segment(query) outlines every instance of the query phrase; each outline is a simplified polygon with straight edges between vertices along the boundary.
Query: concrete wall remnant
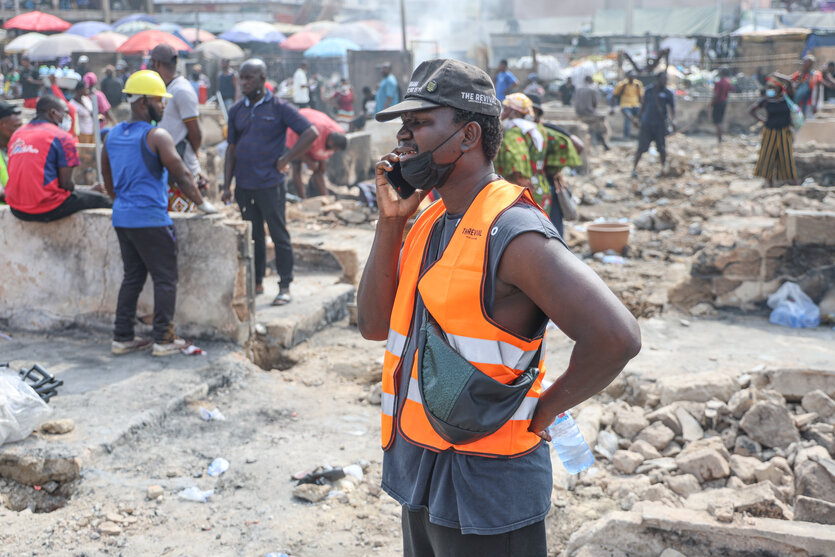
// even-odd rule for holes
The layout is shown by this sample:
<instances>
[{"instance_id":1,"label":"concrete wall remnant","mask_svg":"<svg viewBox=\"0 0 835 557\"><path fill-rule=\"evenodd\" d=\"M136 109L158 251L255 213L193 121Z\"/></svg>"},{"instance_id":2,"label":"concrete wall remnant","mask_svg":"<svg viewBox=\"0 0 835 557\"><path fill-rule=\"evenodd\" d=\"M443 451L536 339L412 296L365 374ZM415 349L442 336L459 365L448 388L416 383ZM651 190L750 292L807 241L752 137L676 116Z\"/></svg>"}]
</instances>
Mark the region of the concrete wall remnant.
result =
<instances>
[{"instance_id":1,"label":"concrete wall remnant","mask_svg":"<svg viewBox=\"0 0 835 557\"><path fill-rule=\"evenodd\" d=\"M111 210L84 211L51 223L19 222L4 205L0 210L0 268L2 275L0 282L0 320L8 321L9 327L26 330L53 330L73 325L112 327L117 297L123 274L119 245L111 223ZM228 221L221 216L199 217L172 214L179 250L179 282L175 321L179 334L189 337L229 340L242 344L248 341L254 310L254 293L248 223ZM139 299L138 316L153 314L153 291L149 277Z\"/></svg>"},{"instance_id":2,"label":"concrete wall remnant","mask_svg":"<svg viewBox=\"0 0 835 557\"><path fill-rule=\"evenodd\" d=\"M780 224L771 231L760 235L738 240L730 245L711 243L697 253L691 266L690 277L669 291L669 302L686 309L707 301L717 306L749 309L763 302L785 281L795 281L816 302L822 298L835 279L835 212L787 210Z\"/></svg>"}]
</instances>

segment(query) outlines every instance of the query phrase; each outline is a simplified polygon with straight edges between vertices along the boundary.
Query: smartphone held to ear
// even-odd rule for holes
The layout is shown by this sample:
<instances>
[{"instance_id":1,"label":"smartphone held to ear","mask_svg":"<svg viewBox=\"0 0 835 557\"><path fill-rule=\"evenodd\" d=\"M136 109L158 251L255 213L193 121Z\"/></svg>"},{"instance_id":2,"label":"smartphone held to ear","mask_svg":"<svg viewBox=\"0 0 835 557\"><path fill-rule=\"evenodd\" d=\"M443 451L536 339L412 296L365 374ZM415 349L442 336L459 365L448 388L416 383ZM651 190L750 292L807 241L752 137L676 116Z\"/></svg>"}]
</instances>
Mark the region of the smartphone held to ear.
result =
<instances>
[{"instance_id":1,"label":"smartphone held to ear","mask_svg":"<svg viewBox=\"0 0 835 557\"><path fill-rule=\"evenodd\" d=\"M406 199L415 193L416 189L407 183L402 175L400 161L392 163L393 170L385 172L386 179L395 190L401 198Z\"/></svg>"}]
</instances>

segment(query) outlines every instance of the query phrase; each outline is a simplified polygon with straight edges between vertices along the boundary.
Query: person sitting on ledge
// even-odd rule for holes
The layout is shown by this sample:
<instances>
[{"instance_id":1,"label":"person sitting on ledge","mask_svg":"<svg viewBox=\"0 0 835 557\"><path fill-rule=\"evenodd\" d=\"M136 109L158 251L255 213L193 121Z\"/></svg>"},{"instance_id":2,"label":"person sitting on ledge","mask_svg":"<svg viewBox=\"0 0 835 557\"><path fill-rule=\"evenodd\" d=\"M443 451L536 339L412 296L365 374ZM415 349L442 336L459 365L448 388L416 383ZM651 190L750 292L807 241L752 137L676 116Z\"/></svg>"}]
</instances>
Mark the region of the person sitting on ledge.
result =
<instances>
[{"instance_id":1,"label":"person sitting on ledge","mask_svg":"<svg viewBox=\"0 0 835 557\"><path fill-rule=\"evenodd\" d=\"M73 136L67 131L71 125L67 103L52 95L44 95L37 102L35 119L18 129L10 138L8 149L8 167L9 179L5 191L6 201L15 217L24 221L49 222L63 218L81 210L111 207L111 201L106 197L97 193L76 191L72 176L73 168L80 164Z\"/></svg>"}]
</instances>

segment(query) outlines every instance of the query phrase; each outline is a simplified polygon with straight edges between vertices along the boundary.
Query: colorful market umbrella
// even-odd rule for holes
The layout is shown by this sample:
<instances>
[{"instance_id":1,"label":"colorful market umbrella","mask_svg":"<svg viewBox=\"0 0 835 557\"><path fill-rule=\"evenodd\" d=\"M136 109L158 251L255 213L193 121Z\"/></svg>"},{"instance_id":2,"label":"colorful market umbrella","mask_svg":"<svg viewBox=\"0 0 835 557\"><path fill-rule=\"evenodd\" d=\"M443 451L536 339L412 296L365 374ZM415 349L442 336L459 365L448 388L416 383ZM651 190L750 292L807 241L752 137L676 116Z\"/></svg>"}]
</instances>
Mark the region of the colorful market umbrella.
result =
<instances>
[{"instance_id":1,"label":"colorful market umbrella","mask_svg":"<svg viewBox=\"0 0 835 557\"><path fill-rule=\"evenodd\" d=\"M127 23L139 21L148 22L148 23L157 24L159 23L157 19L151 15L146 13L136 13L131 15L124 17L116 21L113 25L114 29L115 28Z\"/></svg>"},{"instance_id":2,"label":"colorful market umbrella","mask_svg":"<svg viewBox=\"0 0 835 557\"><path fill-rule=\"evenodd\" d=\"M197 42L203 43L217 39L217 36L203 29L198 30L192 27L182 28L181 32L182 36L188 41L192 43Z\"/></svg>"},{"instance_id":3,"label":"colorful market umbrella","mask_svg":"<svg viewBox=\"0 0 835 557\"><path fill-rule=\"evenodd\" d=\"M167 44L176 50L189 52L193 50L187 43L173 35L159 30L146 30L135 34L117 48L117 52L128 53L137 53L149 51L161 44Z\"/></svg>"},{"instance_id":4,"label":"colorful market umbrella","mask_svg":"<svg viewBox=\"0 0 835 557\"><path fill-rule=\"evenodd\" d=\"M106 31L89 38L101 47L104 52L116 52L117 50L128 38L127 36L111 31Z\"/></svg>"},{"instance_id":5,"label":"colorful market umbrella","mask_svg":"<svg viewBox=\"0 0 835 557\"><path fill-rule=\"evenodd\" d=\"M362 23L349 23L334 27L324 35L324 39L333 38L338 38L347 39L357 44L366 49L373 48L382 42L382 34L371 27Z\"/></svg>"},{"instance_id":6,"label":"colorful market umbrella","mask_svg":"<svg viewBox=\"0 0 835 557\"><path fill-rule=\"evenodd\" d=\"M27 31L48 32L58 32L65 31L71 27L70 23L56 16L38 11L32 11L14 17L6 21L3 25L3 29L15 29Z\"/></svg>"},{"instance_id":7,"label":"colorful market umbrella","mask_svg":"<svg viewBox=\"0 0 835 557\"><path fill-rule=\"evenodd\" d=\"M322 40L322 34L314 31L301 31L292 35L286 40L279 45L282 49L296 51L303 51L310 48Z\"/></svg>"},{"instance_id":8,"label":"colorful market umbrella","mask_svg":"<svg viewBox=\"0 0 835 557\"><path fill-rule=\"evenodd\" d=\"M39 42L45 39L48 36L35 32L30 32L18 36L11 41L5 46L4 51L10 54L23 53Z\"/></svg>"},{"instance_id":9,"label":"colorful market umbrella","mask_svg":"<svg viewBox=\"0 0 835 557\"><path fill-rule=\"evenodd\" d=\"M313 58L336 57L342 57L346 56L348 50L361 50L360 46L354 42L343 38L331 38L324 39L309 49L304 52L304 56Z\"/></svg>"},{"instance_id":10,"label":"colorful market umbrella","mask_svg":"<svg viewBox=\"0 0 835 557\"><path fill-rule=\"evenodd\" d=\"M143 20L138 20L134 21L128 22L113 27L113 30L124 35L130 36L143 31L157 29L159 25L155 23L148 22Z\"/></svg>"},{"instance_id":11,"label":"colorful market umbrella","mask_svg":"<svg viewBox=\"0 0 835 557\"><path fill-rule=\"evenodd\" d=\"M70 34L73 34L88 38L103 32L111 30L111 26L103 22L97 21L83 21L72 25L66 32Z\"/></svg>"},{"instance_id":12,"label":"colorful market umbrella","mask_svg":"<svg viewBox=\"0 0 835 557\"><path fill-rule=\"evenodd\" d=\"M102 48L92 40L76 35L64 33L59 34L53 35L47 37L30 48L27 52L28 57L34 61L57 59L63 57L69 57L75 52L101 52Z\"/></svg>"},{"instance_id":13,"label":"colorful market umbrella","mask_svg":"<svg viewBox=\"0 0 835 557\"><path fill-rule=\"evenodd\" d=\"M225 32L219 35L219 38L235 43L245 43L256 42L278 44L286 40L286 36L281 33L271 24L261 21L248 20L238 23Z\"/></svg>"},{"instance_id":14,"label":"colorful market umbrella","mask_svg":"<svg viewBox=\"0 0 835 557\"><path fill-rule=\"evenodd\" d=\"M222 39L216 39L214 40L202 43L196 47L194 52L201 55L205 58L212 59L218 59L239 60L245 58L245 53L238 45Z\"/></svg>"}]
</instances>

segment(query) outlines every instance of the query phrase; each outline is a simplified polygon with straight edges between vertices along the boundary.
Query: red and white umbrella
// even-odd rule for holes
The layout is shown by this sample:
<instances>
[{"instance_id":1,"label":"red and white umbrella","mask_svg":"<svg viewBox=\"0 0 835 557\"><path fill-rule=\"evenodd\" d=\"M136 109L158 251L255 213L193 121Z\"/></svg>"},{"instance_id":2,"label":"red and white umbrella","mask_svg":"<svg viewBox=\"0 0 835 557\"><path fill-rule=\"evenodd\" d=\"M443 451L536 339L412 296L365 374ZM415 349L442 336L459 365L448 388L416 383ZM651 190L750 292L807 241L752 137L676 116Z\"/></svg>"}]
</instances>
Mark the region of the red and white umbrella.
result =
<instances>
[{"instance_id":1,"label":"red and white umbrella","mask_svg":"<svg viewBox=\"0 0 835 557\"><path fill-rule=\"evenodd\" d=\"M180 34L187 40L193 43L196 42L202 42L200 43L211 41L217 38L215 35L203 29L199 29L199 33L196 28L190 27L181 29Z\"/></svg>"},{"instance_id":2,"label":"red and white umbrella","mask_svg":"<svg viewBox=\"0 0 835 557\"><path fill-rule=\"evenodd\" d=\"M152 50L160 44L167 44L177 51L185 51L189 52L193 49L186 43L172 34L158 30L145 30L134 35L117 48L117 52L126 53L140 53Z\"/></svg>"},{"instance_id":3,"label":"red and white umbrella","mask_svg":"<svg viewBox=\"0 0 835 557\"><path fill-rule=\"evenodd\" d=\"M105 31L92 36L90 39L101 47L104 52L116 52L118 48L128 40L128 36L112 31Z\"/></svg>"},{"instance_id":4,"label":"red and white umbrella","mask_svg":"<svg viewBox=\"0 0 835 557\"><path fill-rule=\"evenodd\" d=\"M3 29L17 29L26 31L47 32L60 32L65 31L71 27L70 23L56 16L38 11L32 11L14 17L6 21L3 25Z\"/></svg>"}]
</instances>

